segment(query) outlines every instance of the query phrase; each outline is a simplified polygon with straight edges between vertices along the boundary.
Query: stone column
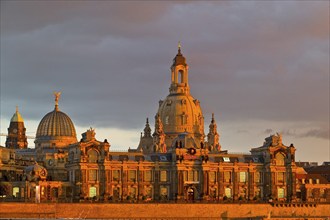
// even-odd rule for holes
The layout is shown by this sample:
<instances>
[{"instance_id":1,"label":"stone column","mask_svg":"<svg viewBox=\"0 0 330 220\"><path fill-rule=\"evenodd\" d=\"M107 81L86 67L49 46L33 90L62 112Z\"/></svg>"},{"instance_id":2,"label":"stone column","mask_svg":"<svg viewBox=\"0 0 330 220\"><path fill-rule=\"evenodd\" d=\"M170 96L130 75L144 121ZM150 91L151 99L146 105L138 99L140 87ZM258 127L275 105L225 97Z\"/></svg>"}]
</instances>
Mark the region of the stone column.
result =
<instances>
[{"instance_id":1,"label":"stone column","mask_svg":"<svg viewBox=\"0 0 330 220\"><path fill-rule=\"evenodd\" d=\"M277 192L276 181L276 177L275 179L276 172L273 170L271 170L271 191L273 199L276 198L277 198Z\"/></svg>"},{"instance_id":2,"label":"stone column","mask_svg":"<svg viewBox=\"0 0 330 220\"><path fill-rule=\"evenodd\" d=\"M138 171L138 190L137 195L138 193L138 199L143 199L139 197L141 196L140 195L144 194L143 190L144 191L143 185L144 187L144 170L142 170L141 165L142 164L139 164ZM154 172L153 170L152 172Z\"/></svg>"},{"instance_id":3,"label":"stone column","mask_svg":"<svg viewBox=\"0 0 330 220\"><path fill-rule=\"evenodd\" d=\"M159 200L160 198L160 192L159 177L160 170L159 166L159 162L157 160L155 166L155 172L154 170L155 174L154 187L154 198L155 200Z\"/></svg>"},{"instance_id":4,"label":"stone column","mask_svg":"<svg viewBox=\"0 0 330 220\"><path fill-rule=\"evenodd\" d=\"M183 196L183 190L184 192L183 187L184 186L183 179L183 171L181 170L179 171L178 172L178 181L179 179L178 183L179 181L178 188L178 194L179 196Z\"/></svg>"},{"instance_id":5,"label":"stone column","mask_svg":"<svg viewBox=\"0 0 330 220\"><path fill-rule=\"evenodd\" d=\"M121 197L122 201L124 201L127 199L125 198L128 194L128 185L127 181L128 177L127 178L128 173L127 166L125 162L125 160L123 163L121 175L123 176L121 176L122 188L122 193Z\"/></svg>"},{"instance_id":6,"label":"stone column","mask_svg":"<svg viewBox=\"0 0 330 220\"><path fill-rule=\"evenodd\" d=\"M208 181L209 183L208 178L208 173L207 171L203 171L203 192L204 196L206 196L210 193L208 193L209 189L208 191L209 186L207 185L209 185Z\"/></svg>"},{"instance_id":7,"label":"stone column","mask_svg":"<svg viewBox=\"0 0 330 220\"><path fill-rule=\"evenodd\" d=\"M254 193L254 185L255 187L254 179L255 171L254 171L251 169L249 169L248 190L248 199L251 200L253 199L255 191Z\"/></svg>"},{"instance_id":8,"label":"stone column","mask_svg":"<svg viewBox=\"0 0 330 220\"><path fill-rule=\"evenodd\" d=\"M224 173L221 162L219 163L218 180L218 187L219 199L222 200L224 196Z\"/></svg>"},{"instance_id":9,"label":"stone column","mask_svg":"<svg viewBox=\"0 0 330 220\"><path fill-rule=\"evenodd\" d=\"M233 193L233 199L236 200L238 199L239 187L239 174L238 170L237 163L233 163L235 164L235 167L233 171L233 190L234 188Z\"/></svg>"}]
</instances>

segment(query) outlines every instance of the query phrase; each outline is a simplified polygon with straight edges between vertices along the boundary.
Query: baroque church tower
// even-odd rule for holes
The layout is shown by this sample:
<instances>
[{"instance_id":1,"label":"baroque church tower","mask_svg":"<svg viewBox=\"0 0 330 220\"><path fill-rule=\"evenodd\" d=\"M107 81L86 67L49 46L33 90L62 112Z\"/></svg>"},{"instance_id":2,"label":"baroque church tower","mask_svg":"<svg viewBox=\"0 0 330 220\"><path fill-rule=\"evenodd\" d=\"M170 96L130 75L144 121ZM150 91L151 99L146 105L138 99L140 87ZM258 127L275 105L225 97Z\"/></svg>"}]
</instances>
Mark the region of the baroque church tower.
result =
<instances>
[{"instance_id":1,"label":"baroque church tower","mask_svg":"<svg viewBox=\"0 0 330 220\"><path fill-rule=\"evenodd\" d=\"M217 125L214 118L214 113L212 113L212 117L211 122L209 126L209 132L207 136L208 144L208 146L211 152L220 152L221 150L221 146L219 142L220 135L218 134L217 129Z\"/></svg>"},{"instance_id":2,"label":"baroque church tower","mask_svg":"<svg viewBox=\"0 0 330 220\"><path fill-rule=\"evenodd\" d=\"M151 129L149 124L149 120L147 117L146 122L146 124L144 129L144 133L141 132L141 136L139 145L137 149L138 151L142 151L144 153L152 153L154 151L153 146L153 138L151 134Z\"/></svg>"},{"instance_id":3,"label":"baroque church tower","mask_svg":"<svg viewBox=\"0 0 330 220\"><path fill-rule=\"evenodd\" d=\"M10 123L8 130L8 134L5 145L6 145L7 148L18 149L26 149L28 145L27 140L26 133L26 129L24 125L24 121L21 115L18 110L18 107L16 107L16 111L12 117Z\"/></svg>"}]
</instances>

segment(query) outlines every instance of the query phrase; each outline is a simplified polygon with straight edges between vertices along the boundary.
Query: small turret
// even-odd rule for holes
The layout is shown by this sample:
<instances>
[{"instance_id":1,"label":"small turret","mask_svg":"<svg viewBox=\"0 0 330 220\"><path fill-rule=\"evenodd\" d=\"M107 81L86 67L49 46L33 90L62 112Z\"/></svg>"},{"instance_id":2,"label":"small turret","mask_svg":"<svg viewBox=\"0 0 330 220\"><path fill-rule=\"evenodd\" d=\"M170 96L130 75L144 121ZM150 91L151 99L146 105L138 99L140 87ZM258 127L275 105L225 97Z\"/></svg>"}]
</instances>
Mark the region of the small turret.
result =
<instances>
[{"instance_id":1,"label":"small turret","mask_svg":"<svg viewBox=\"0 0 330 220\"><path fill-rule=\"evenodd\" d=\"M141 132L140 142L138 147L137 150L140 151L141 151L146 154L154 152L153 151L153 139L151 133L151 129L149 124L149 120L147 117L146 122L146 124L144 130L144 132Z\"/></svg>"},{"instance_id":2,"label":"small turret","mask_svg":"<svg viewBox=\"0 0 330 220\"><path fill-rule=\"evenodd\" d=\"M212 113L212 117L211 122L209 126L209 132L207 136L208 142L209 147L212 152L217 152L221 151L221 146L219 142L220 135L218 134L217 129L217 125L214 118L214 113Z\"/></svg>"},{"instance_id":3,"label":"small turret","mask_svg":"<svg viewBox=\"0 0 330 220\"><path fill-rule=\"evenodd\" d=\"M150 127L148 117L146 120L146 124L144 129L144 133L143 137L151 137L151 128Z\"/></svg>"}]
</instances>

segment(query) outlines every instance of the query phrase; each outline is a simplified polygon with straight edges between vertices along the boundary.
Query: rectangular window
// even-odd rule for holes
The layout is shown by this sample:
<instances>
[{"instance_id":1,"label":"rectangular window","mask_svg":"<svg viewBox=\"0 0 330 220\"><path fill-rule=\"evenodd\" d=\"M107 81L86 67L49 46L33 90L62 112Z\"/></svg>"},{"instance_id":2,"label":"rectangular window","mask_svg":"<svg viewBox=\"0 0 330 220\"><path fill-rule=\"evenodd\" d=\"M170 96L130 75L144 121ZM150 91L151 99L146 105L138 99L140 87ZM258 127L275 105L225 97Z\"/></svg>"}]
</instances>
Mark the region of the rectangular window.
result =
<instances>
[{"instance_id":1,"label":"rectangular window","mask_svg":"<svg viewBox=\"0 0 330 220\"><path fill-rule=\"evenodd\" d=\"M120 170L114 170L112 171L113 177L113 181L120 181Z\"/></svg>"},{"instance_id":2,"label":"rectangular window","mask_svg":"<svg viewBox=\"0 0 330 220\"><path fill-rule=\"evenodd\" d=\"M161 186L160 189L160 195L163 197L167 197L168 195L168 188L165 186Z\"/></svg>"},{"instance_id":3,"label":"rectangular window","mask_svg":"<svg viewBox=\"0 0 330 220\"><path fill-rule=\"evenodd\" d=\"M129 173L129 181L135 182L136 180L136 171L134 170L130 170Z\"/></svg>"},{"instance_id":4,"label":"rectangular window","mask_svg":"<svg viewBox=\"0 0 330 220\"><path fill-rule=\"evenodd\" d=\"M136 197L136 190L137 192L136 188L132 187L129 189L130 195L131 196L134 198Z\"/></svg>"},{"instance_id":5,"label":"rectangular window","mask_svg":"<svg viewBox=\"0 0 330 220\"><path fill-rule=\"evenodd\" d=\"M193 171L188 171L188 181L193 181Z\"/></svg>"},{"instance_id":6,"label":"rectangular window","mask_svg":"<svg viewBox=\"0 0 330 220\"><path fill-rule=\"evenodd\" d=\"M232 192L231 188L225 188L225 195L227 198L231 198L232 196Z\"/></svg>"},{"instance_id":7,"label":"rectangular window","mask_svg":"<svg viewBox=\"0 0 330 220\"><path fill-rule=\"evenodd\" d=\"M153 181L152 180L152 171L150 170L146 170L148 171L144 171L144 181L149 182Z\"/></svg>"},{"instance_id":8,"label":"rectangular window","mask_svg":"<svg viewBox=\"0 0 330 220\"><path fill-rule=\"evenodd\" d=\"M231 182L231 172L227 172L229 171L225 172L224 173L224 182L229 183Z\"/></svg>"},{"instance_id":9,"label":"rectangular window","mask_svg":"<svg viewBox=\"0 0 330 220\"><path fill-rule=\"evenodd\" d=\"M216 172L211 171L210 173L209 171L209 181L212 183L216 182Z\"/></svg>"},{"instance_id":10,"label":"rectangular window","mask_svg":"<svg viewBox=\"0 0 330 220\"><path fill-rule=\"evenodd\" d=\"M160 181L162 182L166 182L167 180L167 171L163 170L164 171L160 171Z\"/></svg>"},{"instance_id":11,"label":"rectangular window","mask_svg":"<svg viewBox=\"0 0 330 220\"><path fill-rule=\"evenodd\" d=\"M198 171L194 171L194 181L199 181L199 172Z\"/></svg>"},{"instance_id":12,"label":"rectangular window","mask_svg":"<svg viewBox=\"0 0 330 220\"><path fill-rule=\"evenodd\" d=\"M277 172L277 177L278 183L284 183L284 172L279 172L278 174Z\"/></svg>"},{"instance_id":13,"label":"rectangular window","mask_svg":"<svg viewBox=\"0 0 330 220\"><path fill-rule=\"evenodd\" d=\"M190 182L200 181L199 180L199 172L195 170L196 171L191 170L189 171L188 172L188 179L186 179Z\"/></svg>"},{"instance_id":14,"label":"rectangular window","mask_svg":"<svg viewBox=\"0 0 330 220\"><path fill-rule=\"evenodd\" d=\"M247 182L247 173L245 172L239 172L239 179L241 183L243 183Z\"/></svg>"},{"instance_id":15,"label":"rectangular window","mask_svg":"<svg viewBox=\"0 0 330 220\"><path fill-rule=\"evenodd\" d=\"M278 188L278 198L281 199L285 198L285 192L284 188Z\"/></svg>"},{"instance_id":16,"label":"rectangular window","mask_svg":"<svg viewBox=\"0 0 330 220\"><path fill-rule=\"evenodd\" d=\"M97 179L97 170L89 170L89 181L96 181Z\"/></svg>"},{"instance_id":17,"label":"rectangular window","mask_svg":"<svg viewBox=\"0 0 330 220\"><path fill-rule=\"evenodd\" d=\"M261 172L256 172L254 175L254 180L256 183L260 183L261 182L260 173Z\"/></svg>"},{"instance_id":18,"label":"rectangular window","mask_svg":"<svg viewBox=\"0 0 330 220\"><path fill-rule=\"evenodd\" d=\"M19 195L19 187L14 187L13 190L13 194L12 195L16 197L20 196Z\"/></svg>"}]
</instances>

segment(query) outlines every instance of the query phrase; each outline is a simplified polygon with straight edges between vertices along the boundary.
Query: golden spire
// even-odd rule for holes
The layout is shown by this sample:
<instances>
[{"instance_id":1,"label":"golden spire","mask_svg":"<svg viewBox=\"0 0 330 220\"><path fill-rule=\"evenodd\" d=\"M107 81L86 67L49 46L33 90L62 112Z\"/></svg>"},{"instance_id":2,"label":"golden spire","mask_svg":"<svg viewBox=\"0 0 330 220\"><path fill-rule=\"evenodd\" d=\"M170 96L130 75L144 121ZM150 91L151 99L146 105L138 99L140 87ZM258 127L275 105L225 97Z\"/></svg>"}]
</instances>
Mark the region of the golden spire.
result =
<instances>
[{"instance_id":1,"label":"golden spire","mask_svg":"<svg viewBox=\"0 0 330 220\"><path fill-rule=\"evenodd\" d=\"M14 114L11 119L11 122L24 122L24 121L20 113L19 114L18 106L16 106L16 110Z\"/></svg>"},{"instance_id":2,"label":"golden spire","mask_svg":"<svg viewBox=\"0 0 330 220\"><path fill-rule=\"evenodd\" d=\"M58 111L59 110L58 106L58 102L61 94L61 92L55 92L53 93L55 97L55 110Z\"/></svg>"},{"instance_id":3,"label":"golden spire","mask_svg":"<svg viewBox=\"0 0 330 220\"><path fill-rule=\"evenodd\" d=\"M179 40L178 45L178 54L181 54L181 42Z\"/></svg>"}]
</instances>

